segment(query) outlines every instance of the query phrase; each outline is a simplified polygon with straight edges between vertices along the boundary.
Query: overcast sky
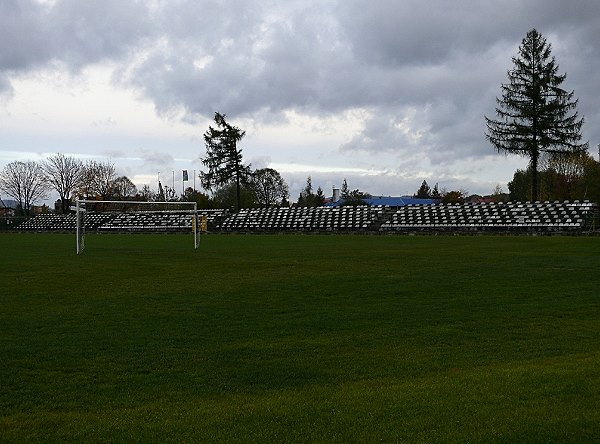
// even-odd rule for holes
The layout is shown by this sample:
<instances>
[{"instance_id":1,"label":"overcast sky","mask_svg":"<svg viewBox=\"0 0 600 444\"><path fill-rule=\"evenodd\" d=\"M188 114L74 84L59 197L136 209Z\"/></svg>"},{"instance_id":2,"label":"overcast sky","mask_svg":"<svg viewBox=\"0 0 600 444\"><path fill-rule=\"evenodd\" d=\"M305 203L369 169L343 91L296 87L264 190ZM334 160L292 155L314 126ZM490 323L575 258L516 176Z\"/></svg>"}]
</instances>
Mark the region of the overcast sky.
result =
<instances>
[{"instance_id":1,"label":"overcast sky","mask_svg":"<svg viewBox=\"0 0 600 444\"><path fill-rule=\"evenodd\" d=\"M138 185L147 184L156 189L158 179L171 186L175 170L175 189L181 191L181 170L192 172L200 170L205 150L202 138L216 110L227 115L230 122L248 132L242 143L244 159L255 167L277 168L290 185L291 200L295 201L308 176L328 194L346 178L350 187L378 195L414 194L423 180L448 190L463 189L471 193L490 194L498 183L506 191L515 170L527 166L527 159L497 154L485 138L484 114L493 118L495 101L523 37L533 27L549 39L561 73L567 73L564 89L573 90L579 101L578 112L585 117L583 135L596 159L600 137L600 2L596 0L471 0L140 0L0 0L0 167L13 160L42 160L56 151L84 159L110 160Z\"/></svg>"}]
</instances>

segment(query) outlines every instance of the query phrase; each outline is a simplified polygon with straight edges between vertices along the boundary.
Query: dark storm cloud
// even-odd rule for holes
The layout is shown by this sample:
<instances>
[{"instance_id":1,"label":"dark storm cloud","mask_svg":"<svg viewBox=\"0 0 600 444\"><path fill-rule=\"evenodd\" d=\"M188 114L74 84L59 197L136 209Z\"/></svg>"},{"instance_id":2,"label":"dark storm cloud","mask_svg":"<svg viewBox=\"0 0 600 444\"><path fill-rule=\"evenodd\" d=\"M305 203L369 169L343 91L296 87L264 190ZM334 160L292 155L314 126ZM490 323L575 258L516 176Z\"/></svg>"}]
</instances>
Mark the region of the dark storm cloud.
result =
<instances>
[{"instance_id":1,"label":"dark storm cloud","mask_svg":"<svg viewBox=\"0 0 600 444\"><path fill-rule=\"evenodd\" d=\"M144 57L120 75L122 79L136 86L155 100L158 110L164 112L173 107L182 106L188 113L209 116L216 110L229 110L237 115L250 115L259 111L277 112L292 108L326 112L348 108L345 98L335 91L348 76L350 60L344 60L344 48L338 41L338 25L326 11L325 4L305 2L297 6L270 4L266 2L239 2L233 5L225 2L211 2L201 7L195 2L178 2L178 9L186 11L186 17L180 17L169 4L164 8L160 22L164 32L154 46L146 48ZM172 34L168 29L176 29Z\"/></svg>"},{"instance_id":2,"label":"dark storm cloud","mask_svg":"<svg viewBox=\"0 0 600 444\"><path fill-rule=\"evenodd\" d=\"M107 59L112 60L127 56L133 48L139 45L145 37L153 33L153 27L148 20L148 13L143 2L115 0L92 1L70 0L58 1L45 19L54 26L50 29L46 29L49 35L56 36L56 40L52 41L53 49L60 59L70 66L77 67Z\"/></svg>"},{"instance_id":3,"label":"dark storm cloud","mask_svg":"<svg viewBox=\"0 0 600 444\"><path fill-rule=\"evenodd\" d=\"M595 128L600 107L597 78L600 67L600 4L595 0L568 2L561 0L507 0L495 2L430 0L383 1L349 0L312 1L236 0L121 1L59 0L45 4L30 0L5 0L0 3L0 93L10 91L10 77L56 62L75 72L90 63L109 61L120 67L114 74L115 83L134 88L153 101L159 114L182 110L186 119L208 118L216 109L236 117L277 120L286 109L323 116L361 107L371 114L362 131L342 146L344 151L395 152L404 157L419 149L435 164L489 154L491 149L484 139L483 115L493 115L494 102L522 38L534 26L550 39L561 71L568 73L566 89L574 89L580 100L580 113L587 116L583 134L594 143L600 139L600 131Z\"/></svg>"},{"instance_id":4,"label":"dark storm cloud","mask_svg":"<svg viewBox=\"0 0 600 444\"><path fill-rule=\"evenodd\" d=\"M46 4L31 0L3 0L0 4L0 27L2 34L0 41L0 75L12 75L43 67L50 63L61 63L73 72L89 64L107 60L120 60L124 57L147 36L151 34L152 26L148 20L148 11L142 2L111 0L102 1L68 0L58 1L54 4ZM6 83L4 89L9 87Z\"/></svg>"}]
</instances>

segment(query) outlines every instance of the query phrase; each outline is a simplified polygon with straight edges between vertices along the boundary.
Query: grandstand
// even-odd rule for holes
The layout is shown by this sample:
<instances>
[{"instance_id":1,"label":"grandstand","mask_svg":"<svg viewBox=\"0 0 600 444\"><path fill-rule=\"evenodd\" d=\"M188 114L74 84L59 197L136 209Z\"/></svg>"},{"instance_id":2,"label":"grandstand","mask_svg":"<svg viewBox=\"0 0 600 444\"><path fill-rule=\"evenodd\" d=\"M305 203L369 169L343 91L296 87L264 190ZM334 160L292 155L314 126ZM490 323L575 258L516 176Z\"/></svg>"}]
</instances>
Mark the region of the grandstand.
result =
<instances>
[{"instance_id":1,"label":"grandstand","mask_svg":"<svg viewBox=\"0 0 600 444\"><path fill-rule=\"evenodd\" d=\"M436 205L426 206L420 205L416 206L410 205L398 208L381 227L381 231L497 231L520 232L543 231L589 231L597 228L597 206L586 201L582 203L578 201L552 202L522 202Z\"/></svg>"},{"instance_id":2,"label":"grandstand","mask_svg":"<svg viewBox=\"0 0 600 444\"><path fill-rule=\"evenodd\" d=\"M373 207L365 206L352 207L276 208L243 210L236 214L231 215L221 226L221 231L252 232L284 232L289 231L312 232L330 232L349 231L353 232L370 231L377 229L386 213L386 208L382 206Z\"/></svg>"},{"instance_id":3,"label":"grandstand","mask_svg":"<svg viewBox=\"0 0 600 444\"><path fill-rule=\"evenodd\" d=\"M231 214L226 210L200 210L199 214L208 217L208 231L230 233L308 232L323 233L348 232L359 233L402 233L421 232L425 233L448 232L503 232L516 233L549 232L570 233L599 231L599 210L597 205L586 201L547 202L525 202L417 205L411 204L398 207L378 206L296 208L275 208L243 209L239 212ZM103 232L136 231L165 232L182 232L190 230L191 222L188 213L168 211L152 212L109 213L92 212L87 215L85 221L85 229ZM27 231L74 231L76 227L76 215L41 214L19 225L17 229Z\"/></svg>"},{"instance_id":4,"label":"grandstand","mask_svg":"<svg viewBox=\"0 0 600 444\"><path fill-rule=\"evenodd\" d=\"M17 229L25 231L74 231L76 227L76 218L74 214L61 215L59 214L40 214L18 225Z\"/></svg>"},{"instance_id":5,"label":"grandstand","mask_svg":"<svg viewBox=\"0 0 600 444\"><path fill-rule=\"evenodd\" d=\"M191 228L191 218L189 212L165 211L150 212L88 212L85 219L85 229L89 231L110 232L125 232L140 231L163 232L188 232ZM76 231L76 218L75 214L60 215L56 214L41 214L19 225L16 229L26 231ZM209 225L215 229L219 228L222 220L227 217L227 210L199 210L198 215L206 217Z\"/></svg>"}]
</instances>

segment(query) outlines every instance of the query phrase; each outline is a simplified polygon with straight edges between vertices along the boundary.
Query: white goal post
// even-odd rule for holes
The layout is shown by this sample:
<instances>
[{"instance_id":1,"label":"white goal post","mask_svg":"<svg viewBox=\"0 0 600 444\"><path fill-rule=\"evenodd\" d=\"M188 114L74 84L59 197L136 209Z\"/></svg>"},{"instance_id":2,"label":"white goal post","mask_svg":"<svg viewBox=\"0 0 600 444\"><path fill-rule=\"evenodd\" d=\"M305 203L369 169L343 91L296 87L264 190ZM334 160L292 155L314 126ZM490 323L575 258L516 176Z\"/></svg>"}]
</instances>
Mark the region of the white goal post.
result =
<instances>
[{"instance_id":1,"label":"white goal post","mask_svg":"<svg viewBox=\"0 0 600 444\"><path fill-rule=\"evenodd\" d=\"M190 215L184 220L189 221L189 228L193 233L194 249L198 249L200 241L200 231L206 224L205 220L201 223L199 216L196 202L160 202L93 200L77 199L76 204L74 208L76 212L76 250L78 255L82 253L85 248L85 239L86 227L93 218L102 219L102 215L117 214L149 215L148 214L160 215L164 217L175 214L182 215ZM163 224L161 228L169 228L169 226ZM101 207L101 211L97 211L98 207ZM119 228L117 225L113 228ZM145 227L136 227L142 229Z\"/></svg>"}]
</instances>

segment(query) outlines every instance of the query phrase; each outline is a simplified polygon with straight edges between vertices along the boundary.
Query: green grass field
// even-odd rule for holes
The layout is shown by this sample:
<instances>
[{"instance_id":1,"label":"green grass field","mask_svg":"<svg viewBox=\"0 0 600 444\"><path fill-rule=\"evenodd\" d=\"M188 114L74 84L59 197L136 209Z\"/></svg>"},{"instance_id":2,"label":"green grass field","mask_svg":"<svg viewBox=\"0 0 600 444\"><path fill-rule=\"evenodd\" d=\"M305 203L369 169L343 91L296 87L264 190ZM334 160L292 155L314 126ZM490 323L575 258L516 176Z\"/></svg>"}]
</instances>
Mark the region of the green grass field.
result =
<instances>
[{"instance_id":1,"label":"green grass field","mask_svg":"<svg viewBox=\"0 0 600 444\"><path fill-rule=\"evenodd\" d=\"M75 235L9 234L0 234L0 442L56 441L295 442L598 442L600 435L600 238L578 237L306 236L207 236L195 252L189 235L89 235L84 255L75 256Z\"/></svg>"}]
</instances>

